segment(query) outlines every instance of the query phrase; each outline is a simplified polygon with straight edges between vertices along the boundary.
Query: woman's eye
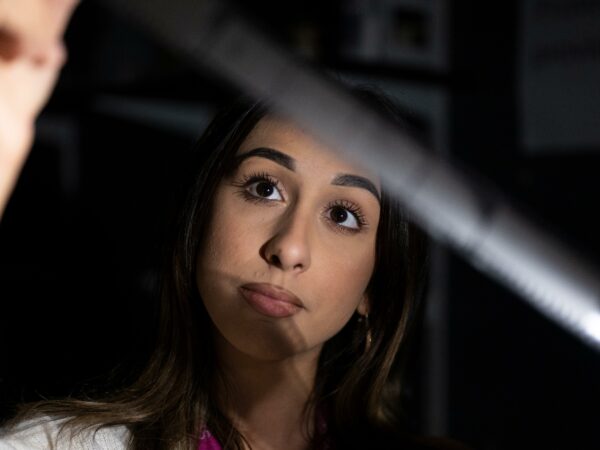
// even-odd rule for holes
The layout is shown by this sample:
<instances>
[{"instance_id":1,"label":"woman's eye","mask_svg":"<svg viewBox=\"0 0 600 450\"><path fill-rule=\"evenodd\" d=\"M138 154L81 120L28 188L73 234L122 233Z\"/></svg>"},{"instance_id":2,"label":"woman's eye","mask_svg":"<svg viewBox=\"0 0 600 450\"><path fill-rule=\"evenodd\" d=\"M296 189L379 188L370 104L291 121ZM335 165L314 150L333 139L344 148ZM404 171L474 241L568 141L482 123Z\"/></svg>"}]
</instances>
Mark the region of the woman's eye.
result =
<instances>
[{"instance_id":1,"label":"woman's eye","mask_svg":"<svg viewBox=\"0 0 600 450\"><path fill-rule=\"evenodd\" d=\"M247 186L246 190L253 196L265 199L272 200L283 200L281 194L275 185L271 182L262 180L254 182Z\"/></svg>"},{"instance_id":2,"label":"woman's eye","mask_svg":"<svg viewBox=\"0 0 600 450\"><path fill-rule=\"evenodd\" d=\"M344 208L340 206L335 206L330 209L329 214L331 220L338 225L346 228L355 229L359 229L360 227L357 219L355 215L351 212Z\"/></svg>"}]
</instances>

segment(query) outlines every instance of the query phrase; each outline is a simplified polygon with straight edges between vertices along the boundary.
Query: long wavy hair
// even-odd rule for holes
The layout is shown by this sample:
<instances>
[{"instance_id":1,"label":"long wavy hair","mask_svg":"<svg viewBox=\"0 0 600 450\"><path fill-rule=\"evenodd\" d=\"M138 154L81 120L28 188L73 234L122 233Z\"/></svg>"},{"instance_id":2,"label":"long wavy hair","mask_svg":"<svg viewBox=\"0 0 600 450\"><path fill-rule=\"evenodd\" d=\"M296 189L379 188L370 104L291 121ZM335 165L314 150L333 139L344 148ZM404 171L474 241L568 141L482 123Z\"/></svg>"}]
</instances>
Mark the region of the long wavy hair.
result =
<instances>
[{"instance_id":1,"label":"long wavy hair","mask_svg":"<svg viewBox=\"0 0 600 450\"><path fill-rule=\"evenodd\" d=\"M242 449L245 440L219 408L214 390L219 372L213 346L213 328L198 292L195 275L197 255L212 215L212 201L217 187L230 168L240 144L259 121L271 111L266 103L242 98L216 116L192 151L186 168L181 197L165 248L167 254L162 272L155 349L140 376L130 385L102 399L69 399L47 401L24 405L13 423L39 415L67 418L60 431L125 425L130 433L130 448L137 450L166 449L196 449L200 434L205 427L227 448ZM380 217L376 241L376 263L368 288L370 307L368 324L371 342L367 349L365 341L367 329L356 313L336 336L325 343L318 362L316 382L307 411L314 417L316 410L326 415L327 436L316 434L310 438L316 448L323 439L333 440L337 445L352 442L357 431L371 426L379 429L398 426L397 407L402 390L402 377L398 374L410 329L414 323L425 282L426 241L423 234L409 219L398 202L388 194L384 184L382 188ZM386 97L370 88L353 88L354 94L401 127L408 128L403 114Z\"/></svg>"}]
</instances>

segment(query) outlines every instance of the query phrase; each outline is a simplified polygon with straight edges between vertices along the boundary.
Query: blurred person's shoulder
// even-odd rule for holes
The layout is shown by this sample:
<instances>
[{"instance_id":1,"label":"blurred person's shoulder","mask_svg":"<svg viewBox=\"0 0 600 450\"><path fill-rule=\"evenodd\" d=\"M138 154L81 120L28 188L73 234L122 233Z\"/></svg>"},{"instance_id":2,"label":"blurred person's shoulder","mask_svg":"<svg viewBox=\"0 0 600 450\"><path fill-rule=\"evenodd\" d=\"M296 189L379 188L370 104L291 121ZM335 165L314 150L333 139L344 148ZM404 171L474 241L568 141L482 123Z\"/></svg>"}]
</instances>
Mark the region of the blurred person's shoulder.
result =
<instances>
[{"instance_id":1,"label":"blurred person's shoulder","mask_svg":"<svg viewBox=\"0 0 600 450\"><path fill-rule=\"evenodd\" d=\"M67 419L56 419L44 416L19 423L13 426L0 429L0 450L40 450L44 449L63 450L123 450L127 448L130 434L124 426L99 427L91 429L85 429L80 432L73 432L68 426L61 430Z\"/></svg>"}]
</instances>

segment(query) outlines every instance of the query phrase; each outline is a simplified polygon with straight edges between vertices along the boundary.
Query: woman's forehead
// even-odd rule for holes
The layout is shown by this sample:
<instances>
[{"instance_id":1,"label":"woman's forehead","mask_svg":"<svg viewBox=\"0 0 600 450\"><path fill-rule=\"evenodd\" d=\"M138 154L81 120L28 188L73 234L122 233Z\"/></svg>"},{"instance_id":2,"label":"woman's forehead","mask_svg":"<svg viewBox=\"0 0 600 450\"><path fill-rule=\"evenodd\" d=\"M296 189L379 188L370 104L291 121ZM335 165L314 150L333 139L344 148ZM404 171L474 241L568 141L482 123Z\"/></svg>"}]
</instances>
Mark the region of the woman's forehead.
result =
<instances>
[{"instance_id":1,"label":"woman's forehead","mask_svg":"<svg viewBox=\"0 0 600 450\"><path fill-rule=\"evenodd\" d=\"M313 135L293 122L276 116L267 116L260 120L242 143L238 151L238 155L260 148L270 148L286 154L296 161L299 166L317 167L339 173L353 173L370 178L379 186L379 178L373 172L362 166L346 159Z\"/></svg>"},{"instance_id":2,"label":"woman's forehead","mask_svg":"<svg viewBox=\"0 0 600 450\"><path fill-rule=\"evenodd\" d=\"M245 139L240 147L239 152L243 152L256 147L259 144L263 146L267 143L277 144L282 147L277 150L284 150L284 148L290 146L294 151L296 146L300 145L309 149L321 149L326 150L325 145L320 142L305 130L297 125L293 122L277 116L268 115L264 117L258 122Z\"/></svg>"}]
</instances>

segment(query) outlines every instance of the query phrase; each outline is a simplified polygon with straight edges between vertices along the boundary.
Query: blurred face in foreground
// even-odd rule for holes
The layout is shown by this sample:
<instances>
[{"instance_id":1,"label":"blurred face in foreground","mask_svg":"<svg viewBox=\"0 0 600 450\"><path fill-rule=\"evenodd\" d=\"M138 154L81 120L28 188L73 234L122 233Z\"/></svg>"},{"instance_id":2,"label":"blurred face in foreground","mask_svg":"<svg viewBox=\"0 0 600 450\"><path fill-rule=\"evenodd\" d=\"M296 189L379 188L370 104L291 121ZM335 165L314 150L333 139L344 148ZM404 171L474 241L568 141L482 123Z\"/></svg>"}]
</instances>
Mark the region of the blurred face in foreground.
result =
<instances>
[{"instance_id":1,"label":"blurred face in foreground","mask_svg":"<svg viewBox=\"0 0 600 450\"><path fill-rule=\"evenodd\" d=\"M259 360L273 361L301 355L318 355L324 343L342 329L355 312L368 313L367 287L375 265L375 245L380 211L378 179L365 169L347 162L332 153L321 143L288 121L268 116L261 120L239 147L233 171L221 181L215 195L211 223L198 256L197 284L205 306L215 326L218 351L234 351Z\"/></svg>"}]
</instances>

